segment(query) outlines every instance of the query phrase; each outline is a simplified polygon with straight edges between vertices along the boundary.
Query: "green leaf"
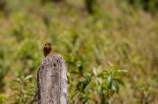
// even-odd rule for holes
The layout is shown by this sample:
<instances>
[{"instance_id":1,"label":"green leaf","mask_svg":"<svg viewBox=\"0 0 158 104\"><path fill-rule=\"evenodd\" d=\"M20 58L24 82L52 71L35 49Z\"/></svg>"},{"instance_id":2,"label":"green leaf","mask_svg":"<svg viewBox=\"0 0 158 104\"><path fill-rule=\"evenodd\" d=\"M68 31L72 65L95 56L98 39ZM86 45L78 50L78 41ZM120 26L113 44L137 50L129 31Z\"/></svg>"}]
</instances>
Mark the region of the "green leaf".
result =
<instances>
[{"instance_id":1,"label":"green leaf","mask_svg":"<svg viewBox=\"0 0 158 104\"><path fill-rule=\"evenodd\" d=\"M100 65L97 71L99 72L97 73L99 73L102 66Z\"/></svg>"},{"instance_id":2,"label":"green leaf","mask_svg":"<svg viewBox=\"0 0 158 104\"><path fill-rule=\"evenodd\" d=\"M89 104L89 99L86 103L85 101L85 104Z\"/></svg>"},{"instance_id":3,"label":"green leaf","mask_svg":"<svg viewBox=\"0 0 158 104\"><path fill-rule=\"evenodd\" d=\"M96 76L104 78L105 77L107 77L104 75L108 75L108 72L105 70L103 70Z\"/></svg>"},{"instance_id":4,"label":"green leaf","mask_svg":"<svg viewBox=\"0 0 158 104\"><path fill-rule=\"evenodd\" d=\"M108 99L107 102L107 104L112 104L110 99Z\"/></svg>"},{"instance_id":5,"label":"green leaf","mask_svg":"<svg viewBox=\"0 0 158 104\"><path fill-rule=\"evenodd\" d=\"M117 94L119 91L119 83L116 81L114 81L114 83L116 90Z\"/></svg>"},{"instance_id":6,"label":"green leaf","mask_svg":"<svg viewBox=\"0 0 158 104\"><path fill-rule=\"evenodd\" d=\"M110 90L112 87L112 76L109 76L107 79L107 85Z\"/></svg>"},{"instance_id":7,"label":"green leaf","mask_svg":"<svg viewBox=\"0 0 158 104\"><path fill-rule=\"evenodd\" d=\"M113 66L108 60L108 64L112 69L113 67Z\"/></svg>"},{"instance_id":8,"label":"green leaf","mask_svg":"<svg viewBox=\"0 0 158 104\"><path fill-rule=\"evenodd\" d=\"M91 81L91 76L89 75L85 77L82 82L83 84L83 90Z\"/></svg>"},{"instance_id":9,"label":"green leaf","mask_svg":"<svg viewBox=\"0 0 158 104\"><path fill-rule=\"evenodd\" d=\"M85 91L89 93L87 94L91 93L91 90L89 88L84 89L87 90Z\"/></svg>"},{"instance_id":10,"label":"green leaf","mask_svg":"<svg viewBox=\"0 0 158 104\"><path fill-rule=\"evenodd\" d=\"M102 95L102 90L100 86L98 86L98 93L101 98Z\"/></svg>"},{"instance_id":11,"label":"green leaf","mask_svg":"<svg viewBox=\"0 0 158 104\"><path fill-rule=\"evenodd\" d=\"M111 88L112 94L114 94L116 89L115 86L112 85L112 90Z\"/></svg>"},{"instance_id":12,"label":"green leaf","mask_svg":"<svg viewBox=\"0 0 158 104\"><path fill-rule=\"evenodd\" d=\"M118 73L127 73L129 71L125 70L117 70Z\"/></svg>"},{"instance_id":13,"label":"green leaf","mask_svg":"<svg viewBox=\"0 0 158 104\"><path fill-rule=\"evenodd\" d=\"M33 75L29 75L25 77L24 80L25 81L33 77Z\"/></svg>"},{"instance_id":14,"label":"green leaf","mask_svg":"<svg viewBox=\"0 0 158 104\"><path fill-rule=\"evenodd\" d=\"M96 75L97 75L97 72L95 66L93 69L93 74Z\"/></svg>"},{"instance_id":15,"label":"green leaf","mask_svg":"<svg viewBox=\"0 0 158 104\"><path fill-rule=\"evenodd\" d=\"M115 80L120 84L124 86L124 84L122 80L120 79L113 79Z\"/></svg>"},{"instance_id":16,"label":"green leaf","mask_svg":"<svg viewBox=\"0 0 158 104\"><path fill-rule=\"evenodd\" d=\"M78 82L77 86L77 90L80 90L80 86L82 85L82 82Z\"/></svg>"},{"instance_id":17,"label":"green leaf","mask_svg":"<svg viewBox=\"0 0 158 104\"><path fill-rule=\"evenodd\" d=\"M94 90L94 95L97 96L97 92L95 91Z\"/></svg>"},{"instance_id":18,"label":"green leaf","mask_svg":"<svg viewBox=\"0 0 158 104\"><path fill-rule=\"evenodd\" d=\"M100 77L101 78L97 77L97 81L100 83L98 84L102 84L102 78Z\"/></svg>"},{"instance_id":19,"label":"green leaf","mask_svg":"<svg viewBox=\"0 0 158 104\"><path fill-rule=\"evenodd\" d=\"M91 76L89 75L85 77L86 79L86 83L89 84L91 80Z\"/></svg>"}]
</instances>

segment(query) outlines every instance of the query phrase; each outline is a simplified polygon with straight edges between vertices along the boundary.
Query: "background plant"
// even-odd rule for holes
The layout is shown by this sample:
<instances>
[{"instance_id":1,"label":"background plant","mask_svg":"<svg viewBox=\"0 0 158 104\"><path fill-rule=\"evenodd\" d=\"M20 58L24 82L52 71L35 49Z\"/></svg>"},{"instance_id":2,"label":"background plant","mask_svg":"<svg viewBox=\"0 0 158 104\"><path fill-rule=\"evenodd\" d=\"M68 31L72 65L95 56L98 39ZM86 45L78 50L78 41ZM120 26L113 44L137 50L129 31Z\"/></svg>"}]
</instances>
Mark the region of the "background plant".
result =
<instances>
[{"instance_id":1,"label":"background plant","mask_svg":"<svg viewBox=\"0 0 158 104\"><path fill-rule=\"evenodd\" d=\"M46 42L51 42L52 44L53 53L61 54L65 59L67 67L68 83L69 91L68 101L74 103L80 102L81 103L101 103L102 101L116 103L134 104L136 103L140 104L147 103L153 104L157 103L158 89L157 90L158 80L157 74L158 64L158 35L157 13L151 14L143 10L141 5L141 3L137 9L126 1L122 0L121 1L111 0L99 1L99 4L94 5L94 13L90 15L85 10L85 0L80 0L76 1L72 0L66 0L66 2L59 3L49 2L43 3L39 0L34 1L30 0L20 1L22 0L5 0L6 4L5 7L7 11L0 11L0 79L0 101L6 104L10 101L19 103L19 101L29 102L29 100L16 100L16 98L25 99L25 96L18 96L20 92L18 91L24 91L23 94L27 95L27 99L32 99L35 93L29 86L36 86L36 72L39 66L44 59L43 51L43 47ZM24 78L29 75L33 76L25 82ZM10 83L14 87L19 90L11 90ZM113 64L114 69L108 65L108 61ZM124 68L128 73L123 74L124 71L120 73ZM16 95L9 99L8 99L11 95ZM32 92L27 93L29 88ZM19 84L18 79L23 83ZM118 86L119 84L119 94L118 91ZM31 103L36 103L36 100ZM19 72L19 75L15 74ZM115 87L110 87L109 85L113 86Z\"/></svg>"},{"instance_id":2,"label":"background plant","mask_svg":"<svg viewBox=\"0 0 158 104\"><path fill-rule=\"evenodd\" d=\"M17 104L32 104L33 102L37 102L38 93L37 92L37 84L35 83L30 83L30 79L32 78L32 75L30 75L24 76L18 73L17 75L17 79L11 80L10 85L11 90L15 93L8 98L8 103Z\"/></svg>"},{"instance_id":3,"label":"background plant","mask_svg":"<svg viewBox=\"0 0 158 104\"><path fill-rule=\"evenodd\" d=\"M101 70L101 65L99 68L95 68L95 66L92 70L94 71L88 71L85 73L81 75L84 77L80 78L79 76L76 76L78 72L74 71L70 73L72 74L68 74L68 78L72 83L73 81L75 85L71 84L69 86L70 89L68 102L76 104L81 103L87 104L92 103L99 103L103 104L108 103L106 104L111 104L111 100L110 99L113 95L114 93L118 93L119 91L119 84L124 85L124 83L122 81L120 74L128 71L124 70L119 70L115 68L114 67L110 62L109 64L111 68L109 71L103 70ZM72 75L78 77L79 79L79 81L71 80L71 77ZM78 65L79 70L81 70L81 67L84 67L79 64ZM75 86L77 87L74 87Z\"/></svg>"}]
</instances>

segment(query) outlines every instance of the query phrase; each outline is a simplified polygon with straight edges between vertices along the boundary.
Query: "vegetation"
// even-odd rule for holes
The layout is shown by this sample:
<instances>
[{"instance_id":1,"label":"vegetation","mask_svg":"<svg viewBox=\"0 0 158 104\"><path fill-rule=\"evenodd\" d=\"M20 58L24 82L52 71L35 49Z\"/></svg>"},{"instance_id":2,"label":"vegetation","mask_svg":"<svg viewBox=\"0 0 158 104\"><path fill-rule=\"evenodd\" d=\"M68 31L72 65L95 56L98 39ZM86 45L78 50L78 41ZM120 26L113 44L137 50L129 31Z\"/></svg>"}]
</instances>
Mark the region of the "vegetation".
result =
<instances>
[{"instance_id":1,"label":"vegetation","mask_svg":"<svg viewBox=\"0 0 158 104\"><path fill-rule=\"evenodd\" d=\"M145 10L146 11L153 13L156 13L158 8L158 0L129 0L127 1L135 7L135 8L139 8L139 7Z\"/></svg>"},{"instance_id":2,"label":"vegetation","mask_svg":"<svg viewBox=\"0 0 158 104\"><path fill-rule=\"evenodd\" d=\"M0 103L5 104L37 104L37 93L36 74L38 68L44 59L43 51L43 47L46 42L52 43L52 52L63 56L66 62L67 67L68 85L68 104L127 104L154 104L158 103L157 99L158 93L158 35L158 18L155 3L151 0L147 0L147 3L143 0L139 4L134 1L131 4L131 0L125 1L111 0L97 1L96 5L87 3L90 0L80 0L76 1L72 0L64 0L64 2L57 2L48 1L44 3L40 0L5 0L5 3L0 1L0 5L5 4L3 7L5 9L0 9L0 86ZM150 5L149 8L153 8L154 12L146 12L141 6L145 4ZM87 8L92 8L93 13L91 13ZM136 4L138 8L134 8Z\"/></svg>"}]
</instances>

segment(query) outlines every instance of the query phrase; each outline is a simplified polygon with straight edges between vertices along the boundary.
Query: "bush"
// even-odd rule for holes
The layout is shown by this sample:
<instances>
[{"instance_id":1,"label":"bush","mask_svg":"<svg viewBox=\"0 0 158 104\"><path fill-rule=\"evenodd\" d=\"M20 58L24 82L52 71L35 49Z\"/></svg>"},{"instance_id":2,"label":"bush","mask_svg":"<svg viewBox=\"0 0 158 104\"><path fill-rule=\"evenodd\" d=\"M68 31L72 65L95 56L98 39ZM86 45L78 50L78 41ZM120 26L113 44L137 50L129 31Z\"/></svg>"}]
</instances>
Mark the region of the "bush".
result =
<instances>
[{"instance_id":1,"label":"bush","mask_svg":"<svg viewBox=\"0 0 158 104\"><path fill-rule=\"evenodd\" d=\"M158 0L128 0L128 2L132 5L137 8L137 7L141 7L146 11L153 13L156 13L158 8Z\"/></svg>"},{"instance_id":2,"label":"bush","mask_svg":"<svg viewBox=\"0 0 158 104\"><path fill-rule=\"evenodd\" d=\"M76 65L78 66L78 71L70 71L70 73L68 73L69 89L69 97L68 102L71 103L76 104L80 103L85 104L89 104L90 102L102 104L111 104L111 98L115 93L118 94L119 90L119 86L124 84L121 78L121 74L128 72L125 70L120 70L116 68L110 63L109 62L109 67L110 65L111 69L107 71L106 70L101 68L101 66L98 68L93 67L92 71L87 71L86 73L86 69L80 64ZM74 80L76 79L70 76L77 76L75 77L81 79L79 80ZM72 81L73 83L73 84L71 83Z\"/></svg>"},{"instance_id":3,"label":"bush","mask_svg":"<svg viewBox=\"0 0 158 104\"><path fill-rule=\"evenodd\" d=\"M10 101L15 104L32 104L33 102L37 102L37 86L36 82L34 81L35 83L31 83L31 80L33 75L28 75L26 76L19 73L17 74L17 78L13 80L11 80L10 84L10 88L14 94L10 96L7 102L11 102Z\"/></svg>"}]
</instances>

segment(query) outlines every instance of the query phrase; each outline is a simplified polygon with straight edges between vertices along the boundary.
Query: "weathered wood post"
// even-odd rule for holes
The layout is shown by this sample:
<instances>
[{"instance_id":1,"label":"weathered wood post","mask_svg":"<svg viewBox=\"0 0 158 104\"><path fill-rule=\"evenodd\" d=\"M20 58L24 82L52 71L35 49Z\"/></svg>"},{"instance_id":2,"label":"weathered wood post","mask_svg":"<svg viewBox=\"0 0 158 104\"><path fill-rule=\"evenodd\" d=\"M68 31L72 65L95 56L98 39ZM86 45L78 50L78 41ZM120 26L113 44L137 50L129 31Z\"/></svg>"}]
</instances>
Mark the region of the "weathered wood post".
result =
<instances>
[{"instance_id":1,"label":"weathered wood post","mask_svg":"<svg viewBox=\"0 0 158 104\"><path fill-rule=\"evenodd\" d=\"M46 57L40 66L37 72L37 76L38 92L38 104L66 104L67 102L67 84L66 67L65 62L61 55L56 55L50 54L46 56Z\"/></svg>"}]
</instances>

